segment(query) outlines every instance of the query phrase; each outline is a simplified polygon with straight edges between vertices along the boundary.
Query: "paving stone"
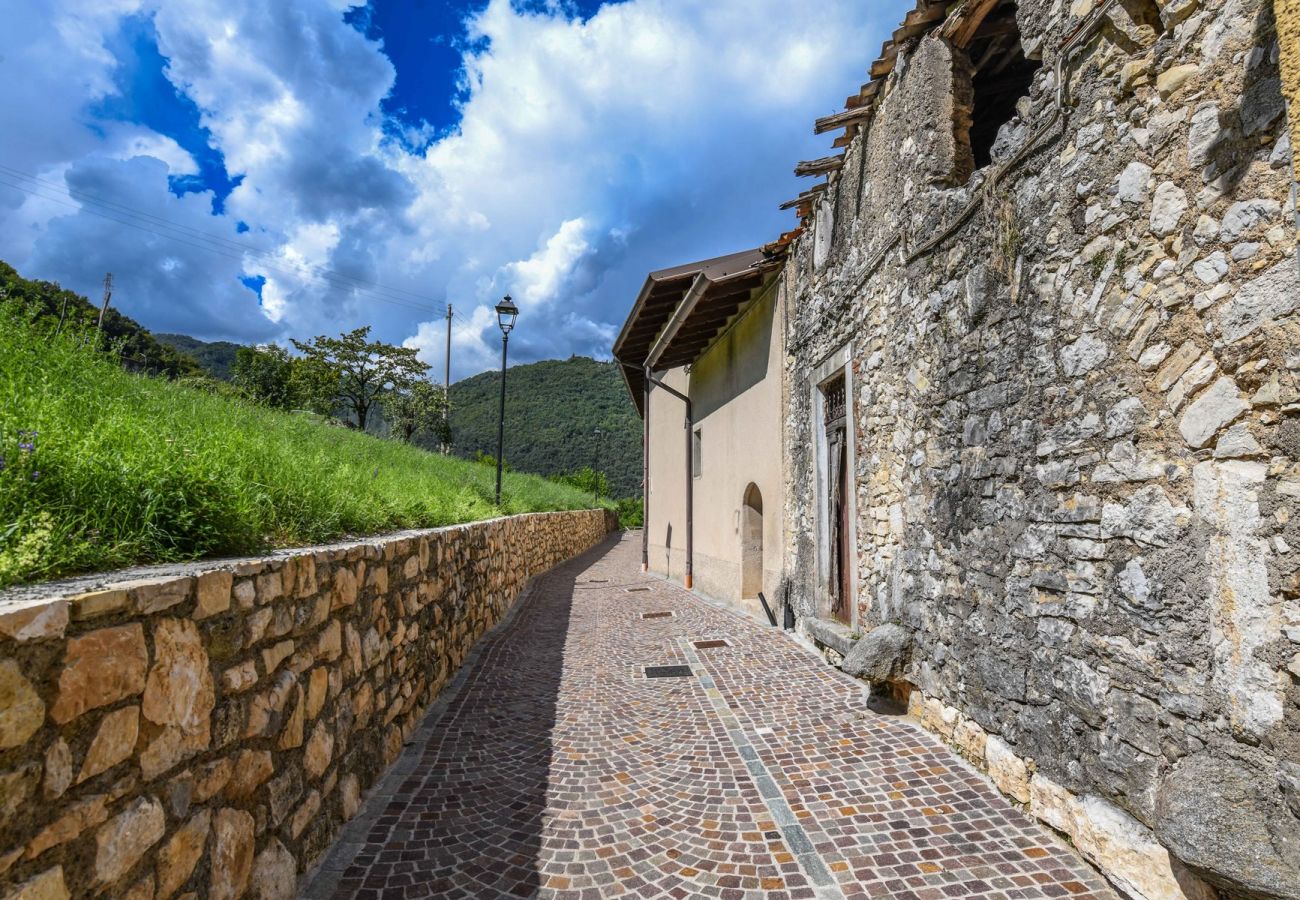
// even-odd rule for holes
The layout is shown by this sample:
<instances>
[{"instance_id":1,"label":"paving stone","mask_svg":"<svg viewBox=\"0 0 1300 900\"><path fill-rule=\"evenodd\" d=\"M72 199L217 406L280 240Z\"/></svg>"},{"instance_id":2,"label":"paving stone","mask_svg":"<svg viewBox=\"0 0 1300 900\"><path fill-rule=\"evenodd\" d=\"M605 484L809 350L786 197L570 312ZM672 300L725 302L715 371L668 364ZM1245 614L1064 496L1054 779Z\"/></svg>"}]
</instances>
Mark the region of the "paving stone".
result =
<instances>
[{"instance_id":1,"label":"paving stone","mask_svg":"<svg viewBox=\"0 0 1300 900\"><path fill-rule=\"evenodd\" d=\"M1100 877L1052 834L1015 807L936 739L907 720L872 712L864 686L822 663L782 632L711 606L679 588L640 574L638 539L626 536L619 544L586 554L542 577L510 621L484 639L442 712L420 730L392 780L374 791L305 892L304 897L769 897L1114 897ZM692 677L647 679L644 666L691 666ZM695 650L690 642L725 637L729 646ZM347 816L356 795L345 784L340 801ZM670 618L642 619L651 610L674 612ZM631 582L650 590L628 595Z\"/></svg>"}]
</instances>

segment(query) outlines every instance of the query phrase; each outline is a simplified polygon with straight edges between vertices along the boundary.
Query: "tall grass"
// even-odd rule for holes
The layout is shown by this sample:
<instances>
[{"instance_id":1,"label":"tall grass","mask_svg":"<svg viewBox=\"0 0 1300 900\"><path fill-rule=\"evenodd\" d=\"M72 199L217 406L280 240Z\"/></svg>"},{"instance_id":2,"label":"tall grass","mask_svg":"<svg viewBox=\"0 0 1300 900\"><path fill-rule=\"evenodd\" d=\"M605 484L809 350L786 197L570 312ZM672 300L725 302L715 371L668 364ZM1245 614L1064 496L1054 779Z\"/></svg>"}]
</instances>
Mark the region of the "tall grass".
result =
<instances>
[{"instance_id":1,"label":"tall grass","mask_svg":"<svg viewBox=\"0 0 1300 900\"><path fill-rule=\"evenodd\" d=\"M125 372L111 356L88 349L84 334L53 337L31 324L13 303L0 307L0 586L139 563L189 560L205 556L242 554L405 528L438 526L524 512L591 507L591 496L538 477L512 473L504 478L502 507L494 507L494 469L336 427L306 415L288 415L177 383Z\"/></svg>"}]
</instances>

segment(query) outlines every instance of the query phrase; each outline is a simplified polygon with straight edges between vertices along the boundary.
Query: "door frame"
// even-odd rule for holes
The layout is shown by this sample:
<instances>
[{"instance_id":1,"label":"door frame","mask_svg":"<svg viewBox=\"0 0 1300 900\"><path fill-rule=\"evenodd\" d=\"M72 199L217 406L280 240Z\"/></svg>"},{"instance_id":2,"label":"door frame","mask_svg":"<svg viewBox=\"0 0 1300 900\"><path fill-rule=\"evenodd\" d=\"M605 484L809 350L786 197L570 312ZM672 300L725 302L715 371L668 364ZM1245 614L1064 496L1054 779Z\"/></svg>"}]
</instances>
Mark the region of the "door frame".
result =
<instances>
[{"instance_id":1,"label":"door frame","mask_svg":"<svg viewBox=\"0 0 1300 900\"><path fill-rule=\"evenodd\" d=\"M859 615L857 596L857 527L856 452L853 373L850 363L852 356L850 341L829 355L813 370L810 387L811 430L814 437L811 448L815 487L814 497L817 546L816 555L816 616L830 620L838 586L831 584L831 542L833 527L830 517L829 437L825 427L825 387L842 375L845 387L845 425L847 485L846 491L850 564L848 568L850 628L857 628Z\"/></svg>"}]
</instances>

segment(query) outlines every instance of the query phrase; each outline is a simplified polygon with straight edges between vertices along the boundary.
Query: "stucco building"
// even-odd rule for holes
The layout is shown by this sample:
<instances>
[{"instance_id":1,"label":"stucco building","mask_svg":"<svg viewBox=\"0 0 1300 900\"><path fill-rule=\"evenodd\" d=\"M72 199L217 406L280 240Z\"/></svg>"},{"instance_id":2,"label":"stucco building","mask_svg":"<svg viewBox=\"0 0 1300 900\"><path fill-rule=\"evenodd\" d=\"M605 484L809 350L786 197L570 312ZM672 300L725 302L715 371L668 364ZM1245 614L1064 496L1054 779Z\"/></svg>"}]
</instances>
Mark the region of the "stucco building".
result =
<instances>
[{"instance_id":1,"label":"stucco building","mask_svg":"<svg viewBox=\"0 0 1300 900\"><path fill-rule=\"evenodd\" d=\"M759 593L770 597L780 582L785 539L782 529L783 351L784 309L778 288L783 256L779 251L758 249L650 273L613 350L646 425L644 562L649 570L668 576L711 597L762 616Z\"/></svg>"},{"instance_id":2,"label":"stucco building","mask_svg":"<svg viewBox=\"0 0 1300 900\"><path fill-rule=\"evenodd\" d=\"M1297 97L1296 9L1293 0L971 0L957 5L921 0L842 110L815 123L843 153L798 165L797 172L826 179L790 202L800 228L753 257L763 271L747 305L771 297L773 330L704 345L661 380L688 395L718 384L709 414L735 407L702 432L702 466L780 472L763 491L764 591L839 665L900 699L1035 816L1063 833L1122 890L1133 897L1300 897L1300 286L1292 135L1284 97ZM677 535L685 453L680 402L656 386L647 398L636 373L685 307L691 288L662 273L649 279L618 348L649 419L648 566L684 578L666 532ZM698 588L725 598L742 558L740 476L715 488L720 515L695 534ZM754 386L724 378L725 360L778 359ZM657 296L672 309L646 315Z\"/></svg>"}]
</instances>

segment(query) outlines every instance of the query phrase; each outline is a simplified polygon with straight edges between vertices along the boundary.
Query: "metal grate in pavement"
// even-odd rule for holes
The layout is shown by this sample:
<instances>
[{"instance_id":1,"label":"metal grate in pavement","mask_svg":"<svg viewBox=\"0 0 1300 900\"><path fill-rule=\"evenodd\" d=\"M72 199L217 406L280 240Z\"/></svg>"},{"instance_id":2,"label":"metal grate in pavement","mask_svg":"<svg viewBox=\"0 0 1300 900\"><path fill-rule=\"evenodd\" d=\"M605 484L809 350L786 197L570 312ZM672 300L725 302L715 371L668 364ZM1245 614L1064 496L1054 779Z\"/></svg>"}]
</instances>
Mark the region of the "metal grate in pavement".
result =
<instances>
[{"instance_id":1,"label":"metal grate in pavement","mask_svg":"<svg viewBox=\"0 0 1300 900\"><path fill-rule=\"evenodd\" d=\"M711 639L707 640L694 641L693 644L697 649L710 649L726 647L731 647L730 643L724 639Z\"/></svg>"},{"instance_id":2,"label":"metal grate in pavement","mask_svg":"<svg viewBox=\"0 0 1300 900\"><path fill-rule=\"evenodd\" d=\"M673 617L674 613L671 611L657 611L655 612L651 612L643 613L641 617L644 619L655 619Z\"/></svg>"},{"instance_id":3,"label":"metal grate in pavement","mask_svg":"<svg viewBox=\"0 0 1300 900\"><path fill-rule=\"evenodd\" d=\"M645 666L644 671L647 678L671 678L690 677L694 674L690 666L684 665L671 665L669 666Z\"/></svg>"},{"instance_id":4,"label":"metal grate in pavement","mask_svg":"<svg viewBox=\"0 0 1300 900\"><path fill-rule=\"evenodd\" d=\"M625 592L647 592L651 590L651 588L647 586L642 586L638 587L630 587L625 589Z\"/></svg>"}]
</instances>

